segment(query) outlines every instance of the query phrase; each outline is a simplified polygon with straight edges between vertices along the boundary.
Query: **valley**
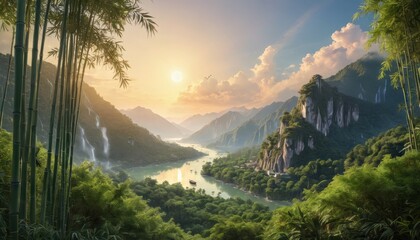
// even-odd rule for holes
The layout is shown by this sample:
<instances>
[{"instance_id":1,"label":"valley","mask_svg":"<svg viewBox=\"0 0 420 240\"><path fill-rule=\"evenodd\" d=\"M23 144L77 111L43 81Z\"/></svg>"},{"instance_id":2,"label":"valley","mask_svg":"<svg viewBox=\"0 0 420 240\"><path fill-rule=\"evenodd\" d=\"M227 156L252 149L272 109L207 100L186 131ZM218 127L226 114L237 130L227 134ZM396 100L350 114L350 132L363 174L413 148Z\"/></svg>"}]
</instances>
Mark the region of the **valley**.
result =
<instances>
[{"instance_id":1,"label":"valley","mask_svg":"<svg viewBox=\"0 0 420 240\"><path fill-rule=\"evenodd\" d=\"M259 1L243 0L147 1L127 0L105 1L83 0L31 1L0 1L0 239L103 240L253 240L328 239L420 239L420 44L419 0L293 1Z\"/></svg>"},{"instance_id":2,"label":"valley","mask_svg":"<svg viewBox=\"0 0 420 240\"><path fill-rule=\"evenodd\" d=\"M167 182L171 184L179 183L186 189L204 190L206 194L214 197L219 196L225 199L232 198L238 198L255 202L268 207L273 210L281 206L291 204L288 202L283 202L268 200L264 197L259 197L249 192L240 189L231 184L218 181L213 178L202 175L202 169L205 164L211 163L216 159L225 157L227 153L220 152L195 145L187 144L180 144L184 146L190 146L207 155L194 160L160 164L143 167L138 167L127 169L127 173L135 180L140 181L149 178L156 180L159 183ZM196 184L191 184L189 180L193 180Z\"/></svg>"}]
</instances>

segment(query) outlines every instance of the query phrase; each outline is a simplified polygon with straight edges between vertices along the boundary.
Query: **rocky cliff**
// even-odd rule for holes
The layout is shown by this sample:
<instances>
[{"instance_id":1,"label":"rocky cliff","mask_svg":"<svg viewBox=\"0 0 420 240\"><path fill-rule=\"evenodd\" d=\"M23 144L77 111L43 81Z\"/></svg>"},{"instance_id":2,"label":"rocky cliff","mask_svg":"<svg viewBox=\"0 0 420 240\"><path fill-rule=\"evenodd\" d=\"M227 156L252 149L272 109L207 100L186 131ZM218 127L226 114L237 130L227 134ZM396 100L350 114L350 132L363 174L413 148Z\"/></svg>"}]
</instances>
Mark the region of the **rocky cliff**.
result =
<instances>
[{"instance_id":1,"label":"rocky cliff","mask_svg":"<svg viewBox=\"0 0 420 240\"><path fill-rule=\"evenodd\" d=\"M300 97L296 106L290 113L286 113L281 117L279 129L265 140L262 144L257 166L261 169L279 172L284 172L290 167L297 166L318 158L339 158L354 145L391 127L403 122L403 114L395 114L395 111L382 104L375 104L342 94L336 88L331 86L319 75L315 75L308 84L304 85L300 91Z\"/></svg>"}]
</instances>

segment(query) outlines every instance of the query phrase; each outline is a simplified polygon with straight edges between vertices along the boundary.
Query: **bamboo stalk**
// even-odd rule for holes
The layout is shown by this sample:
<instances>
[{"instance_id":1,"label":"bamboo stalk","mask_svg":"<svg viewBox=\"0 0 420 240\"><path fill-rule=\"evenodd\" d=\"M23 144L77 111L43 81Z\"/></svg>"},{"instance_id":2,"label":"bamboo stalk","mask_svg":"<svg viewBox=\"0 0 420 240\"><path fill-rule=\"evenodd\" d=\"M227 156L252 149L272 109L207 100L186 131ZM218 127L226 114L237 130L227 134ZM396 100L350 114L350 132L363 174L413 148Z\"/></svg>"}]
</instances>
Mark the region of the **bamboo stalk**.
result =
<instances>
[{"instance_id":1,"label":"bamboo stalk","mask_svg":"<svg viewBox=\"0 0 420 240\"><path fill-rule=\"evenodd\" d=\"M50 180L51 164L51 158L47 158L47 161L44 173L42 189L41 205L40 214L40 223L44 225L46 212L47 193ZM50 10L51 0L48 0L46 7L45 15L44 20L42 37L41 41L40 58L39 56L40 61L39 61L37 78L38 84L40 80L41 69L42 71L43 56L44 48L45 44L46 32L48 21L49 12ZM37 114L35 114L35 128L34 130L36 131L37 118ZM37 97L35 111L37 112L38 101ZM39 83L38 86L39 88Z\"/></svg>"},{"instance_id":2,"label":"bamboo stalk","mask_svg":"<svg viewBox=\"0 0 420 240\"><path fill-rule=\"evenodd\" d=\"M30 222L35 224L35 207L36 203L35 199L36 189L36 160L34 156L35 152L35 148L36 130L32 130L36 127L36 123L34 114L34 110L35 102L38 98L38 90L39 90L37 78L37 64L39 32L40 21L41 11L41 0L36 0L35 15L34 31L33 42L32 57L31 72L31 88L29 104L28 109L28 124L26 140L29 148L29 152L31 156L30 160L31 166L31 175L30 208ZM28 155L28 161L29 159L29 153Z\"/></svg>"},{"instance_id":3,"label":"bamboo stalk","mask_svg":"<svg viewBox=\"0 0 420 240\"><path fill-rule=\"evenodd\" d=\"M23 44L25 21L25 0L18 0L17 3L16 32L15 59L15 82L14 101L13 124L13 152L11 176L11 191L9 219L10 231L10 239L17 240L18 238L18 222L19 208L18 210L19 202L19 184L20 156L20 122L21 100L23 76L23 54L24 48Z\"/></svg>"}]
</instances>

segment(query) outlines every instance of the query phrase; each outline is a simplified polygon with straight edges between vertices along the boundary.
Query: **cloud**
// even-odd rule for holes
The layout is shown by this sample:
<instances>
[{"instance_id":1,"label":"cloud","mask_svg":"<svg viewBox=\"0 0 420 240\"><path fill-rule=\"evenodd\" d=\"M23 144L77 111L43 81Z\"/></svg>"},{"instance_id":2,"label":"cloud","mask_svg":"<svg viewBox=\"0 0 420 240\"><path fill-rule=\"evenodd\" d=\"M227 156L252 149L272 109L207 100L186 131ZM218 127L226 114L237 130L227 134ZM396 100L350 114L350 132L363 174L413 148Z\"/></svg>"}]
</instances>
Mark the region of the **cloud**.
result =
<instances>
[{"instance_id":1,"label":"cloud","mask_svg":"<svg viewBox=\"0 0 420 240\"><path fill-rule=\"evenodd\" d=\"M348 24L335 32L331 36L332 41L329 45L322 47L314 53L308 53L302 59L299 65L292 64L287 67L281 76L276 76L275 70L276 68L275 57L280 49L274 45L267 46L258 59L258 63L253 66L249 71L240 71L227 80L218 80L213 77L203 79L195 85L191 85L187 90L181 93L178 99L178 103L185 104L198 104L215 106L220 105L225 107L238 105L257 106L262 106L273 101L285 100L290 97L296 94L303 84L307 83L314 74L319 74L324 77L328 77L341 69L350 63L355 61L361 57L367 52L364 47L368 37L367 33L362 31L360 27L349 22Z\"/></svg>"},{"instance_id":2,"label":"cloud","mask_svg":"<svg viewBox=\"0 0 420 240\"><path fill-rule=\"evenodd\" d=\"M281 81L272 88L271 97L283 99L281 94L285 94L289 91L297 92L303 84L304 84L315 74L319 74L324 77L328 77L336 73L347 65L362 57L367 51L364 47L368 37L367 32L363 32L359 26L349 23L347 25L336 31L331 35L332 43L321 48L312 54L308 53L302 59L298 70L291 73L289 77ZM375 46L370 51L378 49Z\"/></svg>"},{"instance_id":3,"label":"cloud","mask_svg":"<svg viewBox=\"0 0 420 240\"><path fill-rule=\"evenodd\" d=\"M293 69L296 67L296 64L290 64L286 69L286 70Z\"/></svg>"},{"instance_id":4,"label":"cloud","mask_svg":"<svg viewBox=\"0 0 420 240\"><path fill-rule=\"evenodd\" d=\"M233 105L245 103L250 101L250 98L254 98L259 92L259 86L248 77L245 73L240 71L229 79L224 81L220 81L213 77L212 76L204 78L196 85L190 85L186 91L180 94L177 102L184 103L198 103L202 105Z\"/></svg>"}]
</instances>

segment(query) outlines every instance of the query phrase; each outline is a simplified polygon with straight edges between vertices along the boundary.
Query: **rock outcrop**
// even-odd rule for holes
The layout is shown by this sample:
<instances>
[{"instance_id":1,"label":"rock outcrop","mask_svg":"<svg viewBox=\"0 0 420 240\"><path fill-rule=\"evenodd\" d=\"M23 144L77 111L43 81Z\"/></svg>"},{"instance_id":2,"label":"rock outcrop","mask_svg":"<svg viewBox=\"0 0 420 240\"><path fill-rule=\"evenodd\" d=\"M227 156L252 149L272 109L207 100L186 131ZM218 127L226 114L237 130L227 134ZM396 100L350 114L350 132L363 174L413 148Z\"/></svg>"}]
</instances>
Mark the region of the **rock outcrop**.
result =
<instances>
[{"instance_id":1,"label":"rock outcrop","mask_svg":"<svg viewBox=\"0 0 420 240\"><path fill-rule=\"evenodd\" d=\"M391 116L384 108L384 106L364 101L353 97L347 96L339 92L336 87L331 86L318 75L315 75L308 84L304 85L300 91L300 97L296 106L290 113L286 113L281 117L279 129L264 141L262 145L258 162L258 168L271 171L280 172L285 172L288 168L302 164L306 161L313 160L320 157L333 158L339 157L348 149L356 144L365 140L363 136L372 136L382 131L399 120L395 121L398 117ZM378 98L383 100L386 93L386 87L378 89ZM380 123L378 121L381 115L385 116L384 122ZM360 122L362 111L364 115L362 123Z\"/></svg>"}]
</instances>

